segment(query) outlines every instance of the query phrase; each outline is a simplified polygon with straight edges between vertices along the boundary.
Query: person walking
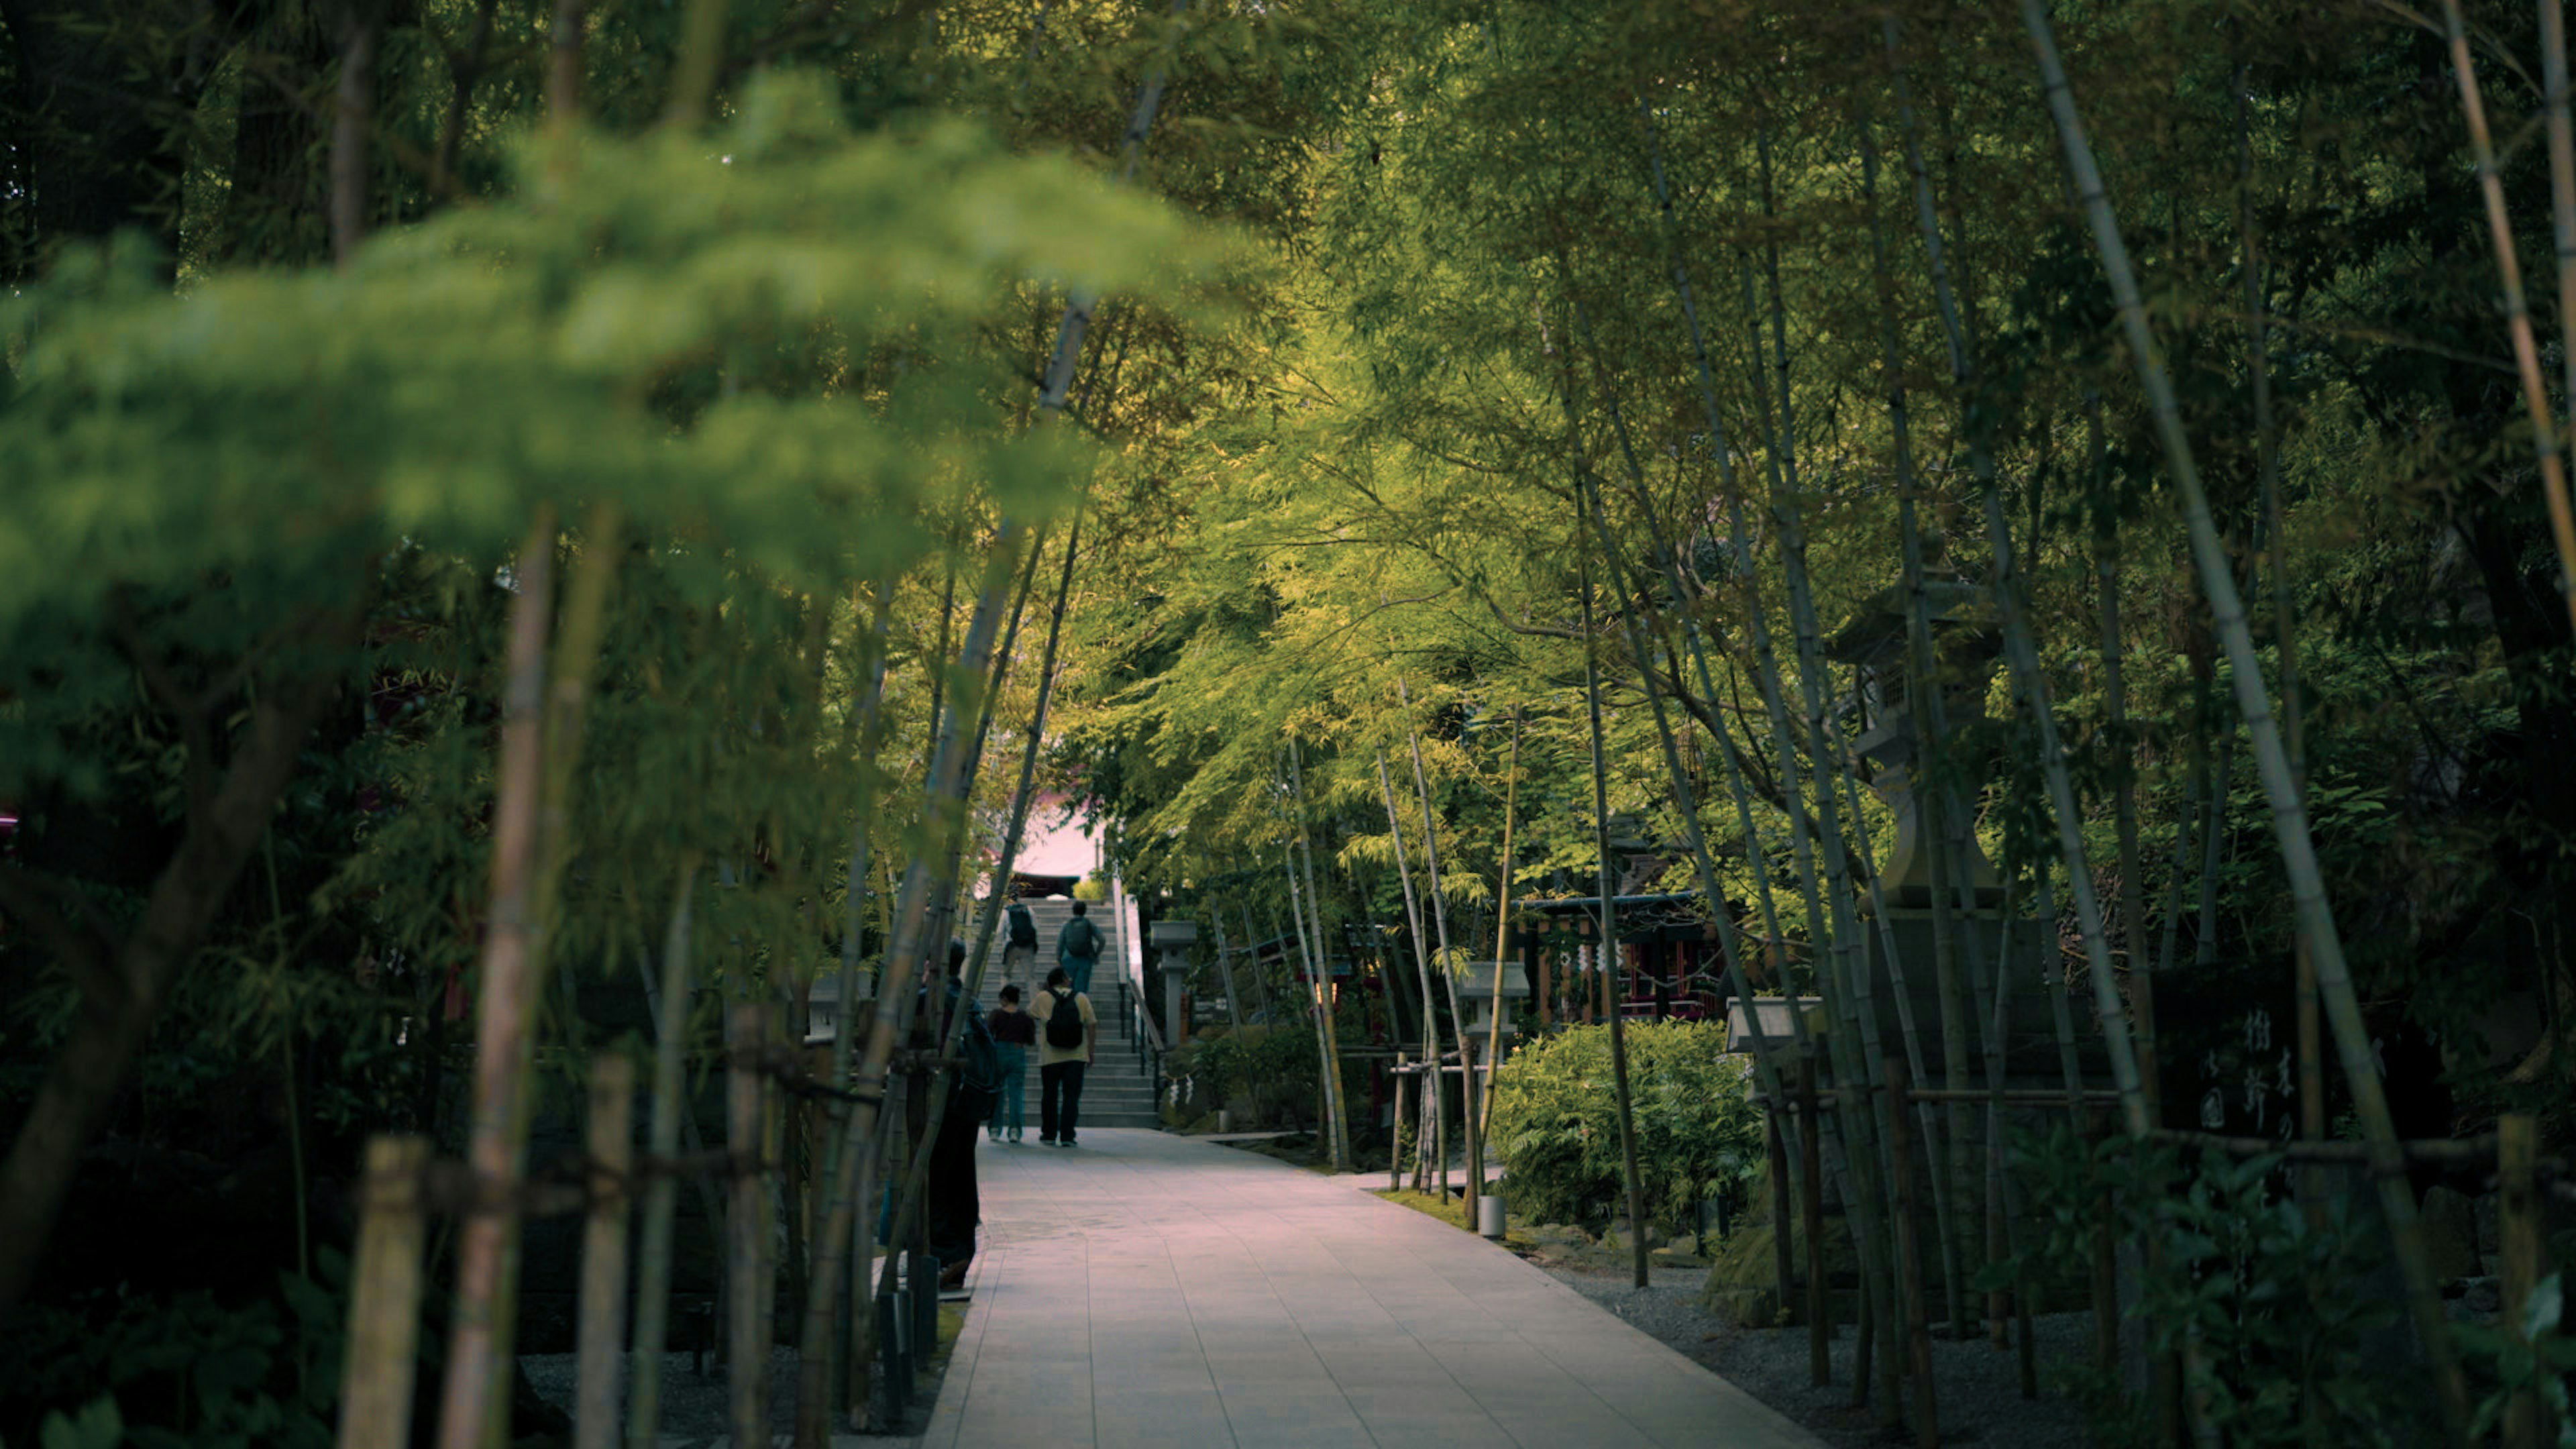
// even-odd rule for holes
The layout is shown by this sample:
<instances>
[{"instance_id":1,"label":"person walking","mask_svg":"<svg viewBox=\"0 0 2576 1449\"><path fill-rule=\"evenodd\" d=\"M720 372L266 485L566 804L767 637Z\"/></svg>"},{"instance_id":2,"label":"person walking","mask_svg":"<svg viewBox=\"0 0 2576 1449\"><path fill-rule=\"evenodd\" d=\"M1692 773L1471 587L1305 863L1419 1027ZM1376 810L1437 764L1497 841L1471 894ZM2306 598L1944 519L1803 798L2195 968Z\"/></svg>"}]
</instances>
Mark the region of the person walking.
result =
<instances>
[{"instance_id":1,"label":"person walking","mask_svg":"<svg viewBox=\"0 0 2576 1449\"><path fill-rule=\"evenodd\" d=\"M1026 1051L1038 1044L1038 1022L1022 1006L1022 993L1018 985L1005 985L1000 991L1000 1004L990 1013L988 1027L998 1046L1001 1072L1000 1100L990 1121L989 1134L992 1141L1003 1142L1006 1125L1010 1144L1019 1144L1023 1139Z\"/></svg>"},{"instance_id":2,"label":"person walking","mask_svg":"<svg viewBox=\"0 0 2576 1449\"><path fill-rule=\"evenodd\" d=\"M1041 1145L1077 1146L1079 1103L1085 1071L1096 1055L1097 1017L1088 996L1073 989L1067 969L1059 965L1048 974L1045 991L1045 1022L1040 1043L1041 1091Z\"/></svg>"},{"instance_id":3,"label":"person walking","mask_svg":"<svg viewBox=\"0 0 2576 1449\"><path fill-rule=\"evenodd\" d=\"M1006 934L1003 961L1003 980L1007 986L1035 979L1034 965L1041 942L1037 926L1029 906L1015 896L1006 906Z\"/></svg>"},{"instance_id":4,"label":"person walking","mask_svg":"<svg viewBox=\"0 0 2576 1449\"><path fill-rule=\"evenodd\" d=\"M1087 917L1087 903L1076 899L1071 906L1072 916L1060 931L1057 949L1059 967L1065 972L1075 994L1087 996L1092 974L1104 942L1101 932Z\"/></svg>"},{"instance_id":5,"label":"person walking","mask_svg":"<svg viewBox=\"0 0 2576 1449\"><path fill-rule=\"evenodd\" d=\"M915 1046L933 1052L947 1042L950 1022L957 1022L955 1041L958 1063L949 1076L948 1105L932 1143L922 1208L929 1249L941 1266L939 1285L943 1290L959 1287L976 1252L981 1203L973 1141L978 1126L994 1109L1001 1084L999 1050L965 993L962 974L967 952L962 940L949 943L946 982L939 1002L923 1001L916 1013ZM926 1100L926 1090L914 1094Z\"/></svg>"}]
</instances>

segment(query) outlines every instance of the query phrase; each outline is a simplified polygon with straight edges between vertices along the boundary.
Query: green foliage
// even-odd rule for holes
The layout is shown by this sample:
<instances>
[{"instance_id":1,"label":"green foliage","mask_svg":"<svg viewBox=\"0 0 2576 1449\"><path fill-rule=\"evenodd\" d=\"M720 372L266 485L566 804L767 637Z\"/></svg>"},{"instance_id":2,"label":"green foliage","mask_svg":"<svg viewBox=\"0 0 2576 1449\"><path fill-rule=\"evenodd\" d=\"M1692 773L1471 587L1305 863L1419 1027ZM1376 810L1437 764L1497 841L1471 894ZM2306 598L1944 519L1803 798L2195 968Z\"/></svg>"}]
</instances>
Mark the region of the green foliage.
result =
<instances>
[{"instance_id":1,"label":"green foliage","mask_svg":"<svg viewBox=\"0 0 2576 1449\"><path fill-rule=\"evenodd\" d=\"M2471 1432L2480 1436L2501 1422L2513 1400L2522 1395L2533 1394L2560 1426L2559 1449L2576 1444L2576 1406L2572 1406L2568 1380L2576 1371L2576 1323L2566 1314L2564 1269L2542 1278L2528 1293L2521 1323L2489 1326L2466 1322L2454 1326L2469 1366L2485 1369L2493 1386L2476 1406Z\"/></svg>"},{"instance_id":2,"label":"green foliage","mask_svg":"<svg viewBox=\"0 0 2576 1449\"><path fill-rule=\"evenodd\" d=\"M2094 1253L2105 1195L2115 1206L2121 1240L2139 1248L2142 1295L2138 1310L2152 1353L2174 1355L2184 1363L2187 1389L2228 1444L2312 1446L2318 1406L2331 1413L2340 1445L2422 1443L2421 1394L2374 1367L2364 1355L2370 1336L2400 1323L2398 1303L2357 1287L2388 1270L2390 1247L2376 1217L2337 1197L2319 1224L2281 1188L2279 1154L2236 1159L2212 1150L2188 1161L2167 1147L2138 1147L2117 1136L2087 1148L2060 1122L2043 1137L2024 1136L2015 1146L2038 1234L2018 1259L1991 1265L1977 1279L1980 1289L2007 1286L2024 1267L2079 1271ZM2093 1398L2098 1430L2116 1437L2135 1407L2099 1384Z\"/></svg>"},{"instance_id":3,"label":"green foliage","mask_svg":"<svg viewBox=\"0 0 2576 1449\"><path fill-rule=\"evenodd\" d=\"M1648 1216L1669 1231L1695 1230L1697 1204L1758 1178L1765 1162L1761 1117L1749 1099L1752 1072L1748 1057L1722 1055L1723 1027L1710 1023L1666 1022L1630 1024L1625 1031L1640 1171ZM1614 1214L1624 1212L1624 1184L1608 1027L1575 1027L1520 1047L1498 1072L1491 1136L1501 1155L1517 1214L1534 1221L1578 1221L1593 1201L1612 1200Z\"/></svg>"},{"instance_id":4,"label":"green foliage","mask_svg":"<svg viewBox=\"0 0 2576 1449\"><path fill-rule=\"evenodd\" d=\"M117 1290L70 1304L38 1307L0 1336L0 1348L13 1368L8 1388L0 1393L0 1430L23 1424L45 1411L38 1443L49 1449L322 1449L332 1443L338 1401L347 1264L337 1251L317 1253L318 1281L282 1273L279 1298L228 1308L201 1291L165 1301ZM67 1401L83 1403L75 1412L46 1407Z\"/></svg>"}]
</instances>

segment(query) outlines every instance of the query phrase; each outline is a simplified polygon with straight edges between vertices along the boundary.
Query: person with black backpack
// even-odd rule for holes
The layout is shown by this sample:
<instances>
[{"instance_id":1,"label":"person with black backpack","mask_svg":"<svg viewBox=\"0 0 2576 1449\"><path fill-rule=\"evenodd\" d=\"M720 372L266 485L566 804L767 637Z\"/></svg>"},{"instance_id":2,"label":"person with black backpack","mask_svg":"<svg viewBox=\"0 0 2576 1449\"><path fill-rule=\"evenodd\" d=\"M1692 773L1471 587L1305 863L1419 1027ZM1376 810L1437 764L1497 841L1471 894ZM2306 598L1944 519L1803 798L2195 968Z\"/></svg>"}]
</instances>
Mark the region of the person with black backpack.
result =
<instances>
[{"instance_id":1,"label":"person with black backpack","mask_svg":"<svg viewBox=\"0 0 2576 1449\"><path fill-rule=\"evenodd\" d=\"M1073 989L1066 968L1059 966L1050 971L1046 982L1040 1038L1041 1094L1041 1145L1077 1146L1078 1111L1084 1073L1096 1054L1097 1018L1088 996Z\"/></svg>"},{"instance_id":2,"label":"person with black backpack","mask_svg":"<svg viewBox=\"0 0 2576 1449\"><path fill-rule=\"evenodd\" d=\"M1076 899L1071 905L1072 916L1060 931L1057 946L1060 967L1064 970L1075 993L1087 996L1092 972L1105 941L1097 926L1087 919L1087 903Z\"/></svg>"},{"instance_id":3,"label":"person with black backpack","mask_svg":"<svg viewBox=\"0 0 2576 1449\"><path fill-rule=\"evenodd\" d=\"M1009 986L1032 980L1034 976L1034 965L1041 942L1038 929L1030 908L1024 901L1014 898L1006 906L1006 930L1003 960L1003 980Z\"/></svg>"}]
</instances>

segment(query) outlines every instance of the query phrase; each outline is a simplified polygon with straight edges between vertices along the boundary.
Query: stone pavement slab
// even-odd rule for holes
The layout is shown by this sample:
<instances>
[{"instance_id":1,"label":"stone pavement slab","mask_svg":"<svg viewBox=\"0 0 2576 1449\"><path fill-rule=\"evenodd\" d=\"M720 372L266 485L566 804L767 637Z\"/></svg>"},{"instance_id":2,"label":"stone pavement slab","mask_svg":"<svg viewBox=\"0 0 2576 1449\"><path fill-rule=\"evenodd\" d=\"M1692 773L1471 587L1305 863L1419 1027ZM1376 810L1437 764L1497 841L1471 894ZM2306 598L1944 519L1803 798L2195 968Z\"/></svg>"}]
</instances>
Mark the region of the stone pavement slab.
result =
<instances>
[{"instance_id":1,"label":"stone pavement slab","mask_svg":"<svg viewBox=\"0 0 2576 1449\"><path fill-rule=\"evenodd\" d=\"M1076 1149L978 1144L984 1222L969 1311L921 1449L1000 1449L1004 1446L1205 1449L1436 1449L1450 1445L1528 1449L1822 1449L1804 1430L1495 1245L1363 1192L1364 1180L1324 1177L1254 1154L1143 1129L1093 1129Z\"/></svg>"}]
</instances>

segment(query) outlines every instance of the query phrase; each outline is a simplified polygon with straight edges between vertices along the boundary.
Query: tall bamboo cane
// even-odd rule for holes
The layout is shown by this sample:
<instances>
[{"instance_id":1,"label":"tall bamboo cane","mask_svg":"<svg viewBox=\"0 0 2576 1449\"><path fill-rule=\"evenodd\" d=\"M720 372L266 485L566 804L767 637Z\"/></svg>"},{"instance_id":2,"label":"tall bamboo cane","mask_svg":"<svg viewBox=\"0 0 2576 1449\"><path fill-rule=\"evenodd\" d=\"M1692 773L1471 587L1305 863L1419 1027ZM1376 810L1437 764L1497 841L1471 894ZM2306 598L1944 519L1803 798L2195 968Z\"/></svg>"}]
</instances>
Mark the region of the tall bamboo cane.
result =
<instances>
[{"instance_id":1,"label":"tall bamboo cane","mask_svg":"<svg viewBox=\"0 0 2576 1449\"><path fill-rule=\"evenodd\" d=\"M1819 994L1837 1016L1846 993L1835 982L1822 953L1829 937L1817 889L1805 813L1801 807L1793 732L1789 727L1763 604L1757 587L1739 485L1715 388L1714 370L1678 237L1670 191L1663 170L1659 140L1649 112L1650 174L1672 264L1671 274L1690 338L1704 413L1726 503L1760 689L1781 753L1780 780L1796 864L1816 955L1815 975ZM1845 1171L1851 1176L1842 1197L1860 1225L1854 1235L1865 1283L1883 1319L1892 1291L1882 1263L1871 1172L1876 1163L1875 1135L1866 1113L1837 1111L1833 1118ZM1749 850L1759 859L1759 846L1733 742L1721 735L1732 790ZM1867 1080L1850 1033L1828 1033L1827 1049L1840 1080ZM1767 938L1784 942L1765 870L1755 871ZM1802 1055L1811 1049L1805 1021L1792 1009L1792 1033ZM1702 691L1715 699L1704 654L1697 655ZM1689 636L1696 654L1698 643L1695 632Z\"/></svg>"},{"instance_id":2,"label":"tall bamboo cane","mask_svg":"<svg viewBox=\"0 0 2576 1449\"><path fill-rule=\"evenodd\" d=\"M2372 1155L2372 1165L2424 1349L2431 1357L2447 1435L2457 1445L2466 1443L2466 1393L2436 1283L2432 1276L2402 1154L2326 895L2306 818L2262 681L2243 607L2225 555L2101 176L2073 99L2042 0L2022 0L2021 7L2057 130L2066 151L2172 477L2182 494L2194 558L2232 664L2240 709L2249 728L2297 909L2308 922L2323 1003ZM2465 96L2472 83L2455 0L2445 0ZM2526 317L2516 336L2527 379L2537 373ZM2566 532L2562 478L2554 511L2560 520L2562 557L2576 556L2576 540Z\"/></svg>"},{"instance_id":3,"label":"tall bamboo cane","mask_svg":"<svg viewBox=\"0 0 2576 1449\"><path fill-rule=\"evenodd\" d=\"M1471 1085L1469 1111L1477 1116L1475 1125L1480 1139L1490 1128L1490 1120L1502 1058L1502 1037L1505 1003L1503 990L1509 943L1514 831L1523 724L1522 711L1517 705L1514 710L1512 747L1507 772L1504 826L1498 874L1493 1020L1489 1037L1485 1085L1481 1095Z\"/></svg>"},{"instance_id":4,"label":"tall bamboo cane","mask_svg":"<svg viewBox=\"0 0 2576 1449\"><path fill-rule=\"evenodd\" d=\"M535 893L540 855L540 800L544 767L542 727L547 646L552 614L556 515L552 505L540 505L517 560L507 659L508 672L493 823L490 918L482 954L473 1119L466 1161L497 1198L513 1194L525 1170L524 1112L541 981ZM474 1449L503 1440L511 1395L499 1382L509 1371L514 1310L508 1294L517 1247L518 1217L509 1211L471 1213L459 1233L456 1304L443 1388L439 1443L443 1449Z\"/></svg>"},{"instance_id":5,"label":"tall bamboo cane","mask_svg":"<svg viewBox=\"0 0 2576 1449\"><path fill-rule=\"evenodd\" d=\"M2576 512L2571 509L2560 431L2547 396L2522 282L2520 263L2459 2L2443 0L2442 8L2454 73L2477 167L2525 409L2533 430L2533 445L2560 565L2560 586L2572 628L2576 628ZM2576 160L2569 157L2562 33L2559 37L2558 75L2550 123L2554 220L2576 202L2565 199L2576 184ZM2544 50L2549 30L2563 30L2563 22L2553 23L2558 6L2543 4ZM2576 335L2576 323L2565 319L2567 300L2562 292L2562 336ZM2562 261L2562 282L2569 266Z\"/></svg>"},{"instance_id":6,"label":"tall bamboo cane","mask_svg":"<svg viewBox=\"0 0 2576 1449\"><path fill-rule=\"evenodd\" d=\"M1879 301L1882 364L1898 488L1900 553L1907 605L1907 703L1916 738L1915 755L1905 768L1917 813L1947 823L1957 812L1938 808L1951 803L1933 788L1931 761L1943 738L1937 707L1942 682L1932 641L1923 549L1917 511L1920 483L1912 452L1908 395L1895 315L1895 285L1878 198L1879 154L1870 124L1864 116L1858 129L1873 267ZM1948 1323L1954 1336L1966 1336L1966 1303L1959 1234L1964 1213L1953 1213L1953 1203L1965 1203L1970 1104L1961 1095L1948 1104L1945 1130L1937 1130L1927 1110L1923 1131L1934 1189ZM1968 1084L1968 1037L1957 958L1953 904L1946 890L1942 844L1930 851L1934 874L1931 895L1935 975L1943 1048L1945 1089L1963 1094ZM1886 905L1881 896L1854 787L1851 808L1882 938L1913 1079L1927 1078ZM1973 899L1965 875L1965 853L1953 852L1947 870L1961 877L1962 901ZM1846 751L1845 773L1856 773Z\"/></svg>"},{"instance_id":7,"label":"tall bamboo cane","mask_svg":"<svg viewBox=\"0 0 2576 1449\"><path fill-rule=\"evenodd\" d=\"M1437 1074L1441 1059L1437 1031L1437 1012L1432 986L1433 966L1423 917L1411 877L1401 821L1382 750L1376 760L1401 887L1406 904L1422 997L1422 1057L1425 1073ZM1432 1128L1427 1138L1438 1189L1445 1193L1447 1182L1444 1106L1436 1075L1426 1076L1426 1116Z\"/></svg>"},{"instance_id":8,"label":"tall bamboo cane","mask_svg":"<svg viewBox=\"0 0 2576 1449\"><path fill-rule=\"evenodd\" d=\"M1322 994L1315 984L1324 968L1318 957L1308 944L1307 921L1302 909L1293 843L1283 848L1283 863L1288 882L1291 920L1300 957L1306 964L1306 1007L1315 1032L1319 1066L1319 1109L1328 1119L1334 1112L1334 1082L1337 1064L1330 1044L1325 1038L1322 1017ZM1329 1151L1332 1139L1330 1122L1319 1123Z\"/></svg>"},{"instance_id":9,"label":"tall bamboo cane","mask_svg":"<svg viewBox=\"0 0 2576 1449\"><path fill-rule=\"evenodd\" d=\"M1715 923L1730 986L1742 1006L1746 1028L1753 1041L1756 1074L1767 1101L1778 1105L1789 1100L1741 962L1737 939L1741 930L1728 911L1725 895L1698 819L1698 809L1671 723L1651 667L1643 631L1622 591L1620 615L1662 748L1677 815ZM1605 557L1615 553L1597 485L1587 473L1578 478L1578 502ZM1789 1225L1783 1221L1774 1228L1785 1236ZM1801 1124L1801 1130L1814 1131L1812 1124Z\"/></svg>"},{"instance_id":10,"label":"tall bamboo cane","mask_svg":"<svg viewBox=\"0 0 2576 1449\"><path fill-rule=\"evenodd\" d=\"M1293 736L1289 743L1292 782L1295 786L1297 845L1304 861L1306 906L1312 921L1317 972L1315 983L1319 1027L1326 1061L1325 1101L1332 1115L1327 1139L1329 1157L1337 1174L1352 1171L1347 1109L1343 1103L1337 1028L1320 894L1316 886L1311 845L1306 818L1306 797L1302 774L1302 750Z\"/></svg>"},{"instance_id":11,"label":"tall bamboo cane","mask_svg":"<svg viewBox=\"0 0 2576 1449\"><path fill-rule=\"evenodd\" d=\"M894 1222L894 1241L905 1240L917 1224L927 1229L923 1211L930 1160L946 1116L953 1070L949 1064L954 1036L963 1023L963 1013L941 1010L931 1057L932 1065L922 1080L928 1096L924 1124L903 1180ZM971 802L1035 576L1046 542L1042 532L1034 539L1016 587L1007 626L985 674L982 692L975 702L976 727L962 764L963 778L956 793L960 802ZM952 924L963 867L967 833L963 820L951 838L931 890L932 922L924 932L924 981L941 974L942 943L954 940ZM981 979L982 960L979 956L964 1004L970 1010ZM890 1259L879 1292L893 1291L895 1266ZM988 903L987 920L998 919L999 894Z\"/></svg>"},{"instance_id":12,"label":"tall bamboo cane","mask_svg":"<svg viewBox=\"0 0 2576 1449\"><path fill-rule=\"evenodd\" d=\"M1650 1284L1646 1225L1624 1035L1620 954L1616 930L1615 883L1612 874L1609 821L1606 800L1606 765L1589 547L1579 547L1581 615L1583 628L1586 695L1590 730L1603 968L1609 988L1613 1074L1635 1287L1644 1288ZM1577 467L1581 470L1579 441Z\"/></svg>"},{"instance_id":13,"label":"tall bamboo cane","mask_svg":"<svg viewBox=\"0 0 2576 1449\"><path fill-rule=\"evenodd\" d=\"M1816 780L1816 856L1827 882L1823 902L1832 926L1819 940L1820 973L1840 981L1842 1019L1849 1030L1829 1034L1829 1050L1839 1037L1852 1060L1836 1077L1866 1087L1878 1079L1883 1053L1878 1016L1866 976L1865 951L1852 917L1848 875L1825 744L1821 635L1808 578L1796 470L1794 420L1786 394L1788 375L1784 304L1775 245L1765 249L1771 323L1783 391L1776 429L1751 267L1744 272L1744 304L1756 362L1750 371L1770 469L1771 506L1799 666L1805 742ZM1893 1276L1900 1258L1891 1220L1883 1251L1878 1322L1892 1326L1898 1321L1901 1296ZM1881 1093L1870 1093L1858 1114L1884 1158L1897 1107ZM1900 1413L1898 1358L1892 1351L1881 1360L1876 1415L1883 1426L1895 1424ZM1796 744L1784 706L1775 704L1775 728L1783 730L1783 772L1795 769ZM1763 133L1765 203L1768 208L1768 133ZM1881 1160L1879 1183L1893 1183L1893 1164ZM1829 956L1840 960L1829 972L1822 966ZM1778 694L1776 678L1767 687Z\"/></svg>"},{"instance_id":14,"label":"tall bamboo cane","mask_svg":"<svg viewBox=\"0 0 2576 1449\"><path fill-rule=\"evenodd\" d=\"M637 1367L630 1388L627 1438L631 1449L650 1449L658 1440L663 1354L667 1339L677 1182L660 1176L645 1189L634 1333ZM679 1150L689 1107L685 1093L685 1055L692 897L700 858L692 851L683 857L676 898L665 937L659 998L652 1002L656 1034L653 1068L653 1116L649 1130L650 1151L665 1161Z\"/></svg>"},{"instance_id":15,"label":"tall bamboo cane","mask_svg":"<svg viewBox=\"0 0 2576 1449\"><path fill-rule=\"evenodd\" d=\"M888 1067L900 1032L906 1027L913 974L921 957L932 861L964 805L959 791L968 779L958 712L947 712L933 750L923 815L932 838L908 868L896 901L894 928L876 997L883 1004L872 1016L867 1043L855 1070L855 1090L862 1095L844 1125L840 1150L844 1179L856 1166L862 1193L869 1185L866 1169L881 1146L876 1129L892 1097ZM1005 519L998 526L986 575L959 660L980 674L991 656L1008 581L1017 528ZM839 1242L852 1232L858 1207L855 1193L839 1196L827 1220L822 1240Z\"/></svg>"},{"instance_id":16,"label":"tall bamboo cane","mask_svg":"<svg viewBox=\"0 0 2576 1449\"><path fill-rule=\"evenodd\" d=\"M1408 715L1407 739L1426 829L1425 854L1426 879L1439 947L1440 975L1450 1004L1452 1033L1462 1068L1461 1129L1466 1160L1465 1227L1472 1232L1476 1227L1477 1199L1482 1195L1483 1164L1476 1120L1472 1041L1457 993L1456 977L1447 967L1452 954L1446 918L1434 814L1417 733L1410 726L1409 694L1400 673L1397 677L1400 704ZM1441 1093L1445 1113L1445 1068L1433 1072L1434 1089Z\"/></svg>"},{"instance_id":17,"label":"tall bamboo cane","mask_svg":"<svg viewBox=\"0 0 2576 1449\"><path fill-rule=\"evenodd\" d=\"M1586 309L1576 302L1574 312L1581 341L1592 354L1604 388L1604 405L1642 512L1651 519L1652 513L1645 500L1644 473L1621 407L1607 389L1606 364L1595 339ZM1682 813L1686 838L1694 842L1695 858L1708 866L1702 882L1717 910L1723 914L1723 897L1719 893L1712 861L1708 861L1686 779L1681 772L1677 747L1668 748L1668 768ZM1623 590L1619 611L1650 702L1668 747L1674 746L1650 665L1643 632ZM1614 556L1614 544L1609 534L1595 476L1587 468L1577 476L1578 502L1588 499L1588 508L1604 557ZM1768 1059L1769 1047L1756 1010L1748 1004L1746 1009L1766 1092L1773 1102L1785 1101L1782 1085ZM1910 1007L1900 974L1895 977L1898 1011L1911 1061L1919 1073L1922 1057ZM1946 1227L1949 1217L1947 1189L1936 1182L1937 1217ZM1738 967L1734 979L1740 996L1750 1003L1749 982L1744 980ZM1932 1130L1932 1108L1921 1109L1927 1140L1938 1141ZM1733 962L1733 941L1721 932L1723 953ZM1891 970L1895 964L1892 933L1886 939ZM1819 789L1830 788L1830 777L1819 770ZM1944 1259L1955 1280L1955 1253ZM1869 989L1865 983L1858 990L1866 1001Z\"/></svg>"}]
</instances>

